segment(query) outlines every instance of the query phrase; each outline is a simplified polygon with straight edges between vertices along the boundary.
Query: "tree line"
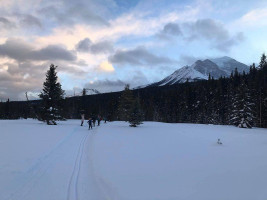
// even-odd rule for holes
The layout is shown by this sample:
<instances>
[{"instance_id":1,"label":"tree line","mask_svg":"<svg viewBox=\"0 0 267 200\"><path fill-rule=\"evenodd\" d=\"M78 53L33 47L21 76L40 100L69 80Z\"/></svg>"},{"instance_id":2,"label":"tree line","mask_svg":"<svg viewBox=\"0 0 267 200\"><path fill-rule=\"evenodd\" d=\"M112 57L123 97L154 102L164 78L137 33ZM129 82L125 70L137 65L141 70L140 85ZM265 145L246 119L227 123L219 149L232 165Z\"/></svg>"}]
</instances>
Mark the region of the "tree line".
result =
<instances>
[{"instance_id":1,"label":"tree line","mask_svg":"<svg viewBox=\"0 0 267 200\"><path fill-rule=\"evenodd\" d=\"M78 119L82 110L86 113L86 117L95 116L99 114L106 117L110 120L134 120L138 119L148 121L157 121L171 123L190 123L211 124L234 125L239 127L248 128L254 126L267 128L267 60L265 54L263 54L258 67L251 65L248 73L240 73L236 70L232 73L230 77L222 77L215 81L211 76L208 80L158 87L150 87L131 91L127 85L123 92L117 92L92 95L88 95L84 92L82 96L71 97L63 99L63 94L61 90L57 89L59 99L54 102L56 106L51 106L49 96L46 103L40 94L42 100L13 102L8 101L0 104L0 119L7 119L30 118L38 118L44 121L45 115L68 119ZM129 101L131 106L130 112L125 115L125 110ZM129 116L129 113L135 113L135 115ZM130 93L130 100L127 99ZM54 124L53 119L50 123Z\"/></svg>"}]
</instances>

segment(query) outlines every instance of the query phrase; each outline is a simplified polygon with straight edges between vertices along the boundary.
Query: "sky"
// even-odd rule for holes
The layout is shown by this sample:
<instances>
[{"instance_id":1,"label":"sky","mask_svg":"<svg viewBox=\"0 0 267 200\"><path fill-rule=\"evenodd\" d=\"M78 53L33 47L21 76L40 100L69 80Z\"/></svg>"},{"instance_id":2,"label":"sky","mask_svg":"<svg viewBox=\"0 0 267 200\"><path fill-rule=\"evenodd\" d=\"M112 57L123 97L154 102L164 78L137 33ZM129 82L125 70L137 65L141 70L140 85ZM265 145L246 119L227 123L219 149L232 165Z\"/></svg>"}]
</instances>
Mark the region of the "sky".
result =
<instances>
[{"instance_id":1,"label":"sky","mask_svg":"<svg viewBox=\"0 0 267 200\"><path fill-rule=\"evenodd\" d=\"M193 64L198 59L214 58L228 56L248 65L259 62L260 57L267 49L267 0L261 0L133 0L0 0L0 100L25 100L25 93L27 91L30 99L35 99L42 89L46 71L52 63L57 66L59 80L67 96L81 93L82 88L95 89L102 93L122 90L127 83L134 87L158 81L184 66Z\"/></svg>"}]
</instances>

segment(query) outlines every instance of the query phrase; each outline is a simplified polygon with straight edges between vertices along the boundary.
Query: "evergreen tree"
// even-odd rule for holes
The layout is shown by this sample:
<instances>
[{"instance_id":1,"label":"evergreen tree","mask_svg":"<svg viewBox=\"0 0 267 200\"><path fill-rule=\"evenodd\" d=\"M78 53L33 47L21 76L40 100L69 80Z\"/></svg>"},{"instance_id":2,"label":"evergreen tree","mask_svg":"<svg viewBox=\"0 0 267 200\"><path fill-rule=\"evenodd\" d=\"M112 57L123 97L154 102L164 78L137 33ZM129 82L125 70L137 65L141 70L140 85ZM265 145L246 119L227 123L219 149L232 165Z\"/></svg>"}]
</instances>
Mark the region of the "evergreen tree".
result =
<instances>
[{"instance_id":1,"label":"evergreen tree","mask_svg":"<svg viewBox=\"0 0 267 200\"><path fill-rule=\"evenodd\" d=\"M243 80L240 86L239 86L237 91L234 97L234 99L231 117L230 121L231 123L232 124L240 128L251 128L253 124L254 116L253 110L254 106L254 105L251 98L250 92L246 84L245 84Z\"/></svg>"},{"instance_id":2,"label":"evergreen tree","mask_svg":"<svg viewBox=\"0 0 267 200\"><path fill-rule=\"evenodd\" d=\"M11 119L10 110L10 102L9 97L5 104L5 119Z\"/></svg>"},{"instance_id":3,"label":"evergreen tree","mask_svg":"<svg viewBox=\"0 0 267 200\"><path fill-rule=\"evenodd\" d=\"M87 95L87 91L84 87L82 91L82 96L86 96Z\"/></svg>"},{"instance_id":4,"label":"evergreen tree","mask_svg":"<svg viewBox=\"0 0 267 200\"><path fill-rule=\"evenodd\" d=\"M264 68L265 65L266 67L267 63L267 59L265 54L263 53L261 57L261 60L259 64L260 69Z\"/></svg>"},{"instance_id":5,"label":"evergreen tree","mask_svg":"<svg viewBox=\"0 0 267 200\"><path fill-rule=\"evenodd\" d=\"M118 114L119 120L129 121L131 112L133 107L134 100L134 96L133 96L132 92L129 87L130 87L129 84L126 84L125 88L121 95L118 110Z\"/></svg>"},{"instance_id":6,"label":"evergreen tree","mask_svg":"<svg viewBox=\"0 0 267 200\"><path fill-rule=\"evenodd\" d=\"M82 93L80 105L80 112L83 113L85 112L85 106L86 102L85 98L87 97L85 97L87 94L87 90L84 88L83 87Z\"/></svg>"},{"instance_id":7,"label":"evergreen tree","mask_svg":"<svg viewBox=\"0 0 267 200\"><path fill-rule=\"evenodd\" d=\"M139 98L138 98L134 100L134 104L133 102L132 108L129 115L129 122L131 127L135 127L141 124L142 124L143 116L143 111L142 111Z\"/></svg>"},{"instance_id":8,"label":"evergreen tree","mask_svg":"<svg viewBox=\"0 0 267 200\"><path fill-rule=\"evenodd\" d=\"M259 66L258 75L256 79L257 79L259 94L259 126L262 127L266 127L267 125L267 59L265 54L263 54L260 61Z\"/></svg>"},{"instance_id":9,"label":"evergreen tree","mask_svg":"<svg viewBox=\"0 0 267 200\"><path fill-rule=\"evenodd\" d=\"M41 120L44 121L49 125L56 125L56 120L62 120L64 119L62 115L62 103L64 92L65 91L61 89L61 85L58 81L58 79L56 69L58 67L51 64L49 69L46 74L46 80L43 84L43 90L39 96L42 100Z\"/></svg>"}]
</instances>

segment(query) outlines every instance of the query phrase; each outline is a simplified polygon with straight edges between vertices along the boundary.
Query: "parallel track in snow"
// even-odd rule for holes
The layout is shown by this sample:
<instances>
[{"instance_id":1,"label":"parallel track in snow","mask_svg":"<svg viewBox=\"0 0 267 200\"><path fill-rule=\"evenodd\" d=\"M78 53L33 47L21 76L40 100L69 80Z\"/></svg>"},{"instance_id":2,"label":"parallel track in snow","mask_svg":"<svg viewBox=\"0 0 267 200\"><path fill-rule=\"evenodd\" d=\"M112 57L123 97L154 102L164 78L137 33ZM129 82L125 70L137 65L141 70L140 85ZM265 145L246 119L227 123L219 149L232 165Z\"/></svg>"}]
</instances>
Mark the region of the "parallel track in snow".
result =
<instances>
[{"instance_id":1,"label":"parallel track in snow","mask_svg":"<svg viewBox=\"0 0 267 200\"><path fill-rule=\"evenodd\" d=\"M26 173L14 180L15 182L11 185L15 185L17 181L21 182L21 184L17 186L17 188L14 192L10 194L5 198L3 199L7 200L11 200L24 199L30 192L35 185L44 175L48 170L52 164L56 161L57 157L55 154L57 151L59 149L74 135L77 130L77 128L75 128L54 146L49 152L38 159L37 160L26 172Z\"/></svg>"},{"instance_id":2,"label":"parallel track in snow","mask_svg":"<svg viewBox=\"0 0 267 200\"><path fill-rule=\"evenodd\" d=\"M78 152L77 155L74 166L71 176L71 177L69 181L67 193L67 200L79 200L78 189L78 183L80 172L82 159L84 152L84 148L87 137L88 137L89 133L82 139L82 140L79 146Z\"/></svg>"},{"instance_id":3,"label":"parallel track in snow","mask_svg":"<svg viewBox=\"0 0 267 200\"><path fill-rule=\"evenodd\" d=\"M19 176L10 183L14 188L14 191L6 195L2 200L24 200L31 199L35 195L39 195L38 190L43 186L45 187L49 182L60 177L54 176L50 181L47 177L58 173L60 169L59 166L69 165L68 170L63 172L64 177L62 177L61 186L64 185L65 191L61 199L72 200L83 200L87 199L102 200L115 200L119 199L116 192L110 183L95 170L94 163L94 159L95 155L94 150L95 141L97 138L98 127L96 127L91 131L87 132L83 130L82 132L78 131L80 127L75 127L53 147L42 156L35 160L37 161L30 166L29 166L27 171ZM60 186L56 184L55 186Z\"/></svg>"}]
</instances>

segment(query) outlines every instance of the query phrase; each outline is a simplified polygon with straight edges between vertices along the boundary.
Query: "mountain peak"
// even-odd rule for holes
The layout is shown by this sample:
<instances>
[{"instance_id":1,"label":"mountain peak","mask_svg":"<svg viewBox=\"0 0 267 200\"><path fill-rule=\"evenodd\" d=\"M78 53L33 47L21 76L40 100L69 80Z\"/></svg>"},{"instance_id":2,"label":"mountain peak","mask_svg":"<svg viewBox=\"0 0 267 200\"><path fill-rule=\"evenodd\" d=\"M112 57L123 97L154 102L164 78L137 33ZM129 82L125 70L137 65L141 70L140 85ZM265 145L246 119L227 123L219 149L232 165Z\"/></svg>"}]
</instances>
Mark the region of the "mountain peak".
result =
<instances>
[{"instance_id":1,"label":"mountain peak","mask_svg":"<svg viewBox=\"0 0 267 200\"><path fill-rule=\"evenodd\" d=\"M246 72L250 69L249 68L248 66L244 64L239 62L232 58L227 56L223 56L225 57L216 58L212 59L198 60L193 64L190 66L187 65L177 70L162 80L158 82L150 84L144 87L162 86L167 85L171 85L181 83L183 83L187 81L192 82L200 80L207 80L209 76L210 75L216 79L220 78L221 77L226 77L230 76L231 72L235 70L236 67L237 69L240 73L244 71Z\"/></svg>"},{"instance_id":2,"label":"mountain peak","mask_svg":"<svg viewBox=\"0 0 267 200\"><path fill-rule=\"evenodd\" d=\"M224 57L212 59L210 60L213 62L222 70L226 72L229 77L231 73L231 72L235 70L236 67L239 72L243 72L243 71L247 72L249 71L249 67L246 65L242 63L237 61L234 59L227 56L224 56Z\"/></svg>"},{"instance_id":3,"label":"mountain peak","mask_svg":"<svg viewBox=\"0 0 267 200\"><path fill-rule=\"evenodd\" d=\"M208 59L206 59L202 61L200 60L196 61L192 66L195 70L201 73L207 77L209 76L209 74L216 79L220 77L221 76L226 76L228 75L215 64L215 63Z\"/></svg>"}]
</instances>

